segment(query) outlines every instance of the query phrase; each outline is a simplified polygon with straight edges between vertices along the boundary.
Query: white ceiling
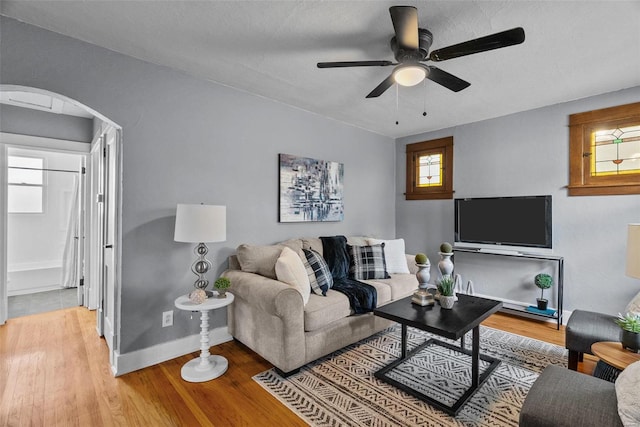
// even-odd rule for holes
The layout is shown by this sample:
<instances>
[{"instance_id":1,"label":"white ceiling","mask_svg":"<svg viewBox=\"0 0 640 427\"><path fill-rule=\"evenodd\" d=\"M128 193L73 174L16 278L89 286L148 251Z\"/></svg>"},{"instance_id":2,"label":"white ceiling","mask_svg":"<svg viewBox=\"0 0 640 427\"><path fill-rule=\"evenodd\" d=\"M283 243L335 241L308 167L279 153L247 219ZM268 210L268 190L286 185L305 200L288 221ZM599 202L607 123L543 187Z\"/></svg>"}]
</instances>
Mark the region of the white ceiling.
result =
<instances>
[{"instance_id":1,"label":"white ceiling","mask_svg":"<svg viewBox=\"0 0 640 427\"><path fill-rule=\"evenodd\" d=\"M640 85L640 1L470 1L219 1L22 1L2 0L1 14L150 62L182 70L190 74L272 99L387 136L398 137L449 127ZM399 87L397 103L395 86L377 99L365 99L366 95L391 73L391 67L317 69L317 61L394 59L388 43L394 33L388 9L391 5L412 5L418 8L420 27L429 29L434 35L434 49L519 26L525 28L526 40L520 45L441 62L438 67L470 82L470 87L457 94L430 81L411 88ZM423 117L424 104L428 115Z\"/></svg>"}]
</instances>

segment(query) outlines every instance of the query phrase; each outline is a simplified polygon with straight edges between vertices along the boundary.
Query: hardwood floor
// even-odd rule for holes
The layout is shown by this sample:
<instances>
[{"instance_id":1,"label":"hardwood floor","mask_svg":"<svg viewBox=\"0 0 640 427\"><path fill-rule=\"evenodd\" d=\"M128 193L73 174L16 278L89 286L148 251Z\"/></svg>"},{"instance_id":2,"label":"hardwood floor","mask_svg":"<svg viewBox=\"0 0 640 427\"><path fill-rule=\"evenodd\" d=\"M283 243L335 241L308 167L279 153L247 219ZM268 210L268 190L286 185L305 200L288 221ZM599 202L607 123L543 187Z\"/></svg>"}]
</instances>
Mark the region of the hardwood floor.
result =
<instances>
[{"instance_id":1,"label":"hardwood floor","mask_svg":"<svg viewBox=\"0 0 640 427\"><path fill-rule=\"evenodd\" d=\"M180 370L183 364L197 356L197 352L116 378L110 374L106 343L95 335L95 313L78 307L48 313L12 319L0 328L0 426L251 426L302 426L306 424L252 380L252 376L270 368L270 364L238 342L229 342L212 348L212 353L224 355L229 361L229 370L221 378L203 383L187 383L180 378ZM560 345L564 345L564 329L557 331L553 323L545 323L497 313L486 321L484 325ZM580 370L591 373L596 360L585 356L585 363L580 364Z\"/></svg>"}]
</instances>

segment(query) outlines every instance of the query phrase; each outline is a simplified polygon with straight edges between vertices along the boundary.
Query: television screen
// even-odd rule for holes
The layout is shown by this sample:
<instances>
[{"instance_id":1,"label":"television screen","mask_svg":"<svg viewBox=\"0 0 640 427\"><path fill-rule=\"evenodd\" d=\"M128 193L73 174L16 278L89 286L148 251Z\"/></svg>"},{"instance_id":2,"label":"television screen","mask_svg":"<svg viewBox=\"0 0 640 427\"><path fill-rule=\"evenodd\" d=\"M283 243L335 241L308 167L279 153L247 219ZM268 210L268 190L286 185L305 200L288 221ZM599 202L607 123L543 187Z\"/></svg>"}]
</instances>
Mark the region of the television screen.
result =
<instances>
[{"instance_id":1,"label":"television screen","mask_svg":"<svg viewBox=\"0 0 640 427\"><path fill-rule=\"evenodd\" d=\"M552 248L552 210L551 195L541 196L471 198L455 199L455 242L474 243L543 248Z\"/></svg>"}]
</instances>

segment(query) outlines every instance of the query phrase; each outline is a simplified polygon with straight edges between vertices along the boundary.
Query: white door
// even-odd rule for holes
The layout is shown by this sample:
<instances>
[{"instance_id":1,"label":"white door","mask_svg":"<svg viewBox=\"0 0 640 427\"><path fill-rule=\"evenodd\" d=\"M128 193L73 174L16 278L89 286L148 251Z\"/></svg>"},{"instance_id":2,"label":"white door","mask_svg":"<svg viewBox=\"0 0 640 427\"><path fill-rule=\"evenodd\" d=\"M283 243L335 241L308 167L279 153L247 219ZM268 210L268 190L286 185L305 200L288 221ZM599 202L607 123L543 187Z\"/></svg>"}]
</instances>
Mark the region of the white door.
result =
<instances>
[{"instance_id":1,"label":"white door","mask_svg":"<svg viewBox=\"0 0 640 427\"><path fill-rule=\"evenodd\" d=\"M104 336L110 351L112 367L114 362L112 357L116 348L115 340L117 329L116 320L117 306L118 302L116 298L117 276L116 268L117 234L116 224L118 187L117 171L118 167L118 155L117 142L118 134L115 129L111 128L107 131L105 138L105 162L104 199L104 244L103 283L104 283L102 304Z\"/></svg>"},{"instance_id":2,"label":"white door","mask_svg":"<svg viewBox=\"0 0 640 427\"><path fill-rule=\"evenodd\" d=\"M103 134L93 144L90 156L90 210L89 215L90 219L89 246L88 290L89 290L87 305L89 309L96 309L96 328L99 336L104 336L102 303L103 283L104 228L104 163L105 159L103 155L105 147Z\"/></svg>"}]
</instances>

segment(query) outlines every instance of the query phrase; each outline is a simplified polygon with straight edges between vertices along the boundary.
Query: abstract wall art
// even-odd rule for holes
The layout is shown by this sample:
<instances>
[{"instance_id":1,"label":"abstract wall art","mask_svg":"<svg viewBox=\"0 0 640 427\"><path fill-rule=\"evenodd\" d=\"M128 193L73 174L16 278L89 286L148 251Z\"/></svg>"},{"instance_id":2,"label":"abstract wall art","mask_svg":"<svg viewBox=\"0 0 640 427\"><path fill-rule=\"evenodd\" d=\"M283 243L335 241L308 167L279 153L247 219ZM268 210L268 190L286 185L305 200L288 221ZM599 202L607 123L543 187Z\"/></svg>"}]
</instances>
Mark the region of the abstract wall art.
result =
<instances>
[{"instance_id":1,"label":"abstract wall art","mask_svg":"<svg viewBox=\"0 0 640 427\"><path fill-rule=\"evenodd\" d=\"M343 192L344 167L342 163L314 159L285 154L279 154L279 221L284 223L289 222L315 222L342 221L344 217Z\"/></svg>"}]
</instances>

